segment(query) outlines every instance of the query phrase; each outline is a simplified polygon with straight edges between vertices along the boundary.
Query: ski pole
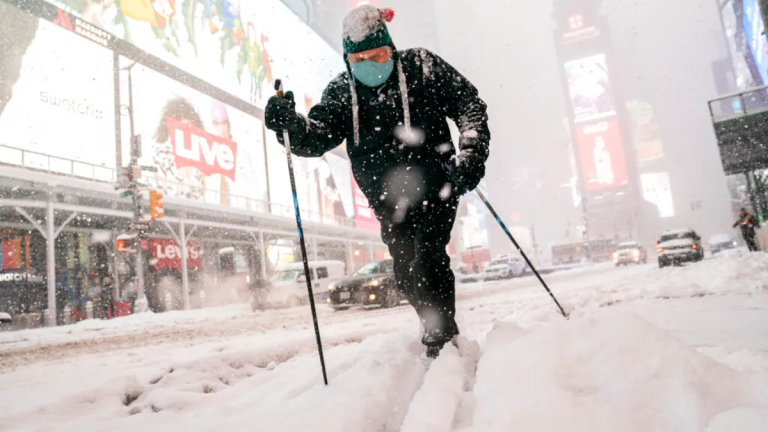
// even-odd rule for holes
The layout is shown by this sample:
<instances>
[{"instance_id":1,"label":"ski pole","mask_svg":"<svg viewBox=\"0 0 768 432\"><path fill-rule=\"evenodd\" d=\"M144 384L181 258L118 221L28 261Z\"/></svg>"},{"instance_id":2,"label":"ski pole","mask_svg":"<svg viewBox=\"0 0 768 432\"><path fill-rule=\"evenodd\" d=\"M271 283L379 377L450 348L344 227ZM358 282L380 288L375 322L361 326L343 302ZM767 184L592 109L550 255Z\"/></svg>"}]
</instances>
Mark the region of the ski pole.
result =
<instances>
[{"instance_id":1,"label":"ski pole","mask_svg":"<svg viewBox=\"0 0 768 432\"><path fill-rule=\"evenodd\" d=\"M568 319L569 317L541 276L512 235L482 192L478 189L476 189L477 194L484 203L514 245L545 289L557 306L565 319Z\"/></svg>"},{"instance_id":2,"label":"ski pole","mask_svg":"<svg viewBox=\"0 0 768 432\"><path fill-rule=\"evenodd\" d=\"M568 320L569 316L564 310L539 273L512 235L495 210L480 189L476 187L475 191L501 227L533 272L559 309L564 318ZM453 180L452 170L449 164L445 167L451 179Z\"/></svg>"},{"instance_id":3,"label":"ski pole","mask_svg":"<svg viewBox=\"0 0 768 432\"><path fill-rule=\"evenodd\" d=\"M327 385L328 383L321 339L314 299L313 291L311 281L311 275L308 263L306 248L300 212L291 153L289 134L288 130L283 130L284 145L286 151L289 174L293 197L297 227L308 293L312 316L324 383ZM282 98L284 94L281 79L275 80L275 88L278 97Z\"/></svg>"}]
</instances>

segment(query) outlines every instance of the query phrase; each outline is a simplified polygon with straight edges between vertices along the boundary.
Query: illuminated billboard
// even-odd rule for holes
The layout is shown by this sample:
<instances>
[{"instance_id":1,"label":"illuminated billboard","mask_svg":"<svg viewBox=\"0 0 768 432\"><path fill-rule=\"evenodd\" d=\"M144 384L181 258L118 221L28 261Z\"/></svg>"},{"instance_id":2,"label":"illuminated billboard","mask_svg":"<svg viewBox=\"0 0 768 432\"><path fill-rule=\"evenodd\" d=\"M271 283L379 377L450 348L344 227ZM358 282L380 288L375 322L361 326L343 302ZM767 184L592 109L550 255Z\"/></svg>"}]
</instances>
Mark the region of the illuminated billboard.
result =
<instances>
[{"instance_id":1,"label":"illuminated billboard","mask_svg":"<svg viewBox=\"0 0 768 432\"><path fill-rule=\"evenodd\" d=\"M658 207L660 217L666 218L675 216L674 208L674 204L669 176L665 171L660 173L651 173L641 174L641 181L644 199L654 204Z\"/></svg>"},{"instance_id":2,"label":"illuminated billboard","mask_svg":"<svg viewBox=\"0 0 768 432\"><path fill-rule=\"evenodd\" d=\"M6 47L0 70L0 144L55 157L51 158L29 154L21 161L21 151L0 151L0 162L45 169L67 174L93 176L100 180L111 181L116 162L115 143L113 60L112 52L54 24L31 16L5 3L0 3L0 14L9 15L17 20L18 26L0 27L0 39ZM26 35L18 31L20 27L25 27ZM89 173L80 173L81 168Z\"/></svg>"},{"instance_id":3,"label":"illuminated billboard","mask_svg":"<svg viewBox=\"0 0 768 432\"><path fill-rule=\"evenodd\" d=\"M96 26L179 68L244 100L263 108L273 91L271 85L276 78L284 78L289 89L298 95L318 100L322 91L333 77L344 70L344 64L339 55L279 0L130 0L112 1L46 0L70 11Z\"/></svg>"},{"instance_id":4,"label":"illuminated billboard","mask_svg":"<svg viewBox=\"0 0 768 432\"><path fill-rule=\"evenodd\" d=\"M583 125L576 126L577 143L579 150L580 162L586 190L591 191L612 188L627 185L629 181L625 157L618 120L616 118Z\"/></svg>"},{"instance_id":5,"label":"illuminated billboard","mask_svg":"<svg viewBox=\"0 0 768 432\"><path fill-rule=\"evenodd\" d=\"M375 230L379 230L379 223L375 215L373 210L370 206L368 200L354 178L351 176L353 185L355 212L355 219L357 223L357 227L362 229Z\"/></svg>"},{"instance_id":6,"label":"illuminated billboard","mask_svg":"<svg viewBox=\"0 0 768 432\"><path fill-rule=\"evenodd\" d=\"M768 83L768 55L765 50L768 49L768 40L764 34L764 24L761 13L758 0L743 0L743 26L747 44L751 53L763 84Z\"/></svg>"},{"instance_id":7,"label":"illuminated billboard","mask_svg":"<svg viewBox=\"0 0 768 432\"><path fill-rule=\"evenodd\" d=\"M575 124L608 117L616 115L616 108L610 84L605 54L596 55L565 63L565 69Z\"/></svg>"},{"instance_id":8,"label":"illuminated billboard","mask_svg":"<svg viewBox=\"0 0 768 432\"><path fill-rule=\"evenodd\" d=\"M136 133L142 137L142 156L139 160L139 165L151 167L156 171L144 170L142 180L144 184L162 191L166 196L190 199L256 211L266 211L267 194L263 134L261 121L141 65L136 65L131 70L133 85L133 105ZM130 153L130 125L128 116L123 116L123 155L126 159ZM127 85L121 85L127 98ZM127 72L123 72L123 79L127 81Z\"/></svg>"}]
</instances>

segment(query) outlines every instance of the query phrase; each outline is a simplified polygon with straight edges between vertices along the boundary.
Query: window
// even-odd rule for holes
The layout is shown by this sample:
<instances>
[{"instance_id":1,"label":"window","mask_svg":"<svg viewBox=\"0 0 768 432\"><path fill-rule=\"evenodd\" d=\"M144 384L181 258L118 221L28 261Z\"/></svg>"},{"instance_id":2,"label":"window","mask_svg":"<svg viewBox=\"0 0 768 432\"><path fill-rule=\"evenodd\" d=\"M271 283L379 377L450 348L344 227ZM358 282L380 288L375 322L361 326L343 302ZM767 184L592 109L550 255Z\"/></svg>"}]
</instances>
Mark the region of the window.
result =
<instances>
[{"instance_id":1,"label":"window","mask_svg":"<svg viewBox=\"0 0 768 432\"><path fill-rule=\"evenodd\" d=\"M326 267L320 267L316 269L317 277L319 279L329 278L328 270Z\"/></svg>"},{"instance_id":2,"label":"window","mask_svg":"<svg viewBox=\"0 0 768 432\"><path fill-rule=\"evenodd\" d=\"M393 261L386 261L380 264L379 272L383 274L388 273L393 273L394 271L393 265Z\"/></svg>"}]
</instances>

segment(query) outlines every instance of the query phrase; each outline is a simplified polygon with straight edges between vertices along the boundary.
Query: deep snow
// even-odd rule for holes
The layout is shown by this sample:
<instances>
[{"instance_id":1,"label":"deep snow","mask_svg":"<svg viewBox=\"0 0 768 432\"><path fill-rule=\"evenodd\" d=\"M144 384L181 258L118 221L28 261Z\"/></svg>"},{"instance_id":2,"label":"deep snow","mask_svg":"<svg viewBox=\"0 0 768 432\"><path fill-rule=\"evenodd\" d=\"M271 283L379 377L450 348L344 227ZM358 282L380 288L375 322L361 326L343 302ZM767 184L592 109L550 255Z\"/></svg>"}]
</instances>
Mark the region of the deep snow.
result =
<instances>
[{"instance_id":1,"label":"deep snow","mask_svg":"<svg viewBox=\"0 0 768 432\"><path fill-rule=\"evenodd\" d=\"M473 286L458 293L458 320L464 336L458 350L450 346L431 365L423 358L415 315L408 307L385 310L353 310L337 314L322 306L319 313L331 386L323 387L307 308L253 314L244 306L155 315L146 314L105 322L85 322L74 326L0 334L0 430L115 431L157 430L212 431L442 431L605 431L626 430L683 431L768 430L768 254L733 253L681 268L658 269L653 265L614 269L611 265L595 266L545 276L554 292L573 312L568 322L560 317L550 299L532 278Z\"/></svg>"}]
</instances>

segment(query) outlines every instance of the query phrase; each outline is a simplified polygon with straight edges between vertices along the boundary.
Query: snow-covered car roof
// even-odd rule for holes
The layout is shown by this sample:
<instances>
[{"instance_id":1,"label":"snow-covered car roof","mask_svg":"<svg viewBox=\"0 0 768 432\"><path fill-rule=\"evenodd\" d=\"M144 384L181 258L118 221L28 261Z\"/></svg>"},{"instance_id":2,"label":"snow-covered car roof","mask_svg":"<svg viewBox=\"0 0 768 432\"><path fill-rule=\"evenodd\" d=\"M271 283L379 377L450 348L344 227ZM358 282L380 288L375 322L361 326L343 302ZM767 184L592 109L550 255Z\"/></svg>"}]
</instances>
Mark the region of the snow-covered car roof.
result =
<instances>
[{"instance_id":1,"label":"snow-covered car roof","mask_svg":"<svg viewBox=\"0 0 768 432\"><path fill-rule=\"evenodd\" d=\"M639 246L637 242L635 241L631 241L629 242L624 242L619 244L618 246L620 247L635 246Z\"/></svg>"},{"instance_id":2,"label":"snow-covered car roof","mask_svg":"<svg viewBox=\"0 0 768 432\"><path fill-rule=\"evenodd\" d=\"M691 233L695 233L695 230L694 230L690 228L678 228L680 229L675 229L667 230L662 234L664 235L677 234Z\"/></svg>"},{"instance_id":3,"label":"snow-covered car roof","mask_svg":"<svg viewBox=\"0 0 768 432\"><path fill-rule=\"evenodd\" d=\"M5 312L0 312L0 321L10 321L12 320L12 316L9 314Z\"/></svg>"},{"instance_id":4,"label":"snow-covered car roof","mask_svg":"<svg viewBox=\"0 0 768 432\"><path fill-rule=\"evenodd\" d=\"M659 243L658 247L665 248L667 247L686 246L694 244L694 240L690 238L680 238L678 239L674 239Z\"/></svg>"},{"instance_id":5,"label":"snow-covered car roof","mask_svg":"<svg viewBox=\"0 0 768 432\"><path fill-rule=\"evenodd\" d=\"M490 265L485 268L484 271L494 270L511 267L511 264L507 263L503 263L503 264Z\"/></svg>"},{"instance_id":6,"label":"snow-covered car roof","mask_svg":"<svg viewBox=\"0 0 768 432\"><path fill-rule=\"evenodd\" d=\"M713 236L712 236L709 241L710 244L712 244L729 243L733 241L733 237L731 235L727 234L718 234Z\"/></svg>"}]
</instances>

